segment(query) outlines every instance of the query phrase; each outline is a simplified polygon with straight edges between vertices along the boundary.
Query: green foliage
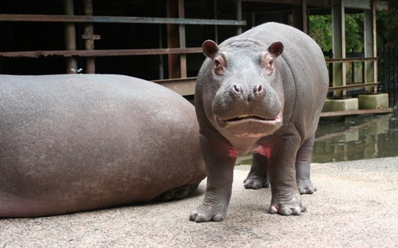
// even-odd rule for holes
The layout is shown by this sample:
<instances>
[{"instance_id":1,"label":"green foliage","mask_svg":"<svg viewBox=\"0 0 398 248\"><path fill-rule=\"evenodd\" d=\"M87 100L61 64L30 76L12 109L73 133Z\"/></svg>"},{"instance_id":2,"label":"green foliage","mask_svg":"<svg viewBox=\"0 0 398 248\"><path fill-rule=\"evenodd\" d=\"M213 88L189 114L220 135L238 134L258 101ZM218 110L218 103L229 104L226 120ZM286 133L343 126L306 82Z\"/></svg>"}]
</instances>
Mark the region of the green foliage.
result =
<instances>
[{"instance_id":1,"label":"green foliage","mask_svg":"<svg viewBox=\"0 0 398 248\"><path fill-rule=\"evenodd\" d=\"M332 50L332 23L331 16L329 15L312 15L314 16L309 16L309 34L320 46L324 51L328 51Z\"/></svg>"},{"instance_id":2,"label":"green foliage","mask_svg":"<svg viewBox=\"0 0 398 248\"><path fill-rule=\"evenodd\" d=\"M320 46L324 51L328 51L332 50L332 20L331 15L315 15L309 17L309 34ZM357 52L361 52L363 48L363 14L345 14L346 44L346 53Z\"/></svg>"},{"instance_id":3,"label":"green foliage","mask_svg":"<svg viewBox=\"0 0 398 248\"><path fill-rule=\"evenodd\" d=\"M394 0L383 0L389 3L389 8L387 12L378 12L377 15L377 28L378 34L382 41L383 45L394 46L398 45L398 1Z\"/></svg>"},{"instance_id":4,"label":"green foliage","mask_svg":"<svg viewBox=\"0 0 398 248\"><path fill-rule=\"evenodd\" d=\"M362 52L363 48L364 36L364 31L363 33L364 27L364 18L363 14L346 14L345 17L345 23L346 45L346 52L349 53L358 52Z\"/></svg>"}]
</instances>

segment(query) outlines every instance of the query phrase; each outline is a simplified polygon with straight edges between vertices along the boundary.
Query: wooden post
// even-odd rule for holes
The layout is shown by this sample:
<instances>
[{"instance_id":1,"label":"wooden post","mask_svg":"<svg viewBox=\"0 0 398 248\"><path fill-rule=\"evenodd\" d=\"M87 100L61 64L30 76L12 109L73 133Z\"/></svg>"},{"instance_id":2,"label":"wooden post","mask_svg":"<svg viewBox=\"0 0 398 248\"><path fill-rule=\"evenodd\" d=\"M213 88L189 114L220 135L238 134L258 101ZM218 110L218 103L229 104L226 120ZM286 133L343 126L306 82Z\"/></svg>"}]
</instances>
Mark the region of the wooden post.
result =
<instances>
[{"instance_id":1,"label":"wooden post","mask_svg":"<svg viewBox=\"0 0 398 248\"><path fill-rule=\"evenodd\" d=\"M73 23L65 23L65 33L65 49L68 50L76 50L76 37L75 24ZM77 63L76 58L70 57L72 58L66 58L66 73L75 73L74 69L75 70L79 68L77 68ZM64 11L65 15L74 15L74 1L72 0L64 0Z\"/></svg>"},{"instance_id":2,"label":"wooden post","mask_svg":"<svg viewBox=\"0 0 398 248\"><path fill-rule=\"evenodd\" d=\"M85 32L84 36L86 40L85 41L85 49L88 50L94 50L94 37L93 24L91 23L87 23L84 28ZM95 59L91 57L87 57L86 60L86 73L93 74L95 73ZM93 11L92 0L84 0L84 9L85 15L93 15Z\"/></svg>"},{"instance_id":3,"label":"wooden post","mask_svg":"<svg viewBox=\"0 0 398 248\"><path fill-rule=\"evenodd\" d=\"M345 33L345 17L344 0L332 0L332 34L333 38L332 42L333 50L333 58L346 58ZM333 87L342 86L346 86L346 70L345 66L343 62L339 62L337 63L333 63ZM335 97L342 97L346 95L345 90L335 90Z\"/></svg>"},{"instance_id":4,"label":"wooden post","mask_svg":"<svg viewBox=\"0 0 398 248\"><path fill-rule=\"evenodd\" d=\"M217 10L218 12L217 5L218 4L217 0L212 1L214 2L214 6L213 4L214 10L214 19L217 20L218 16ZM216 25L215 24L214 29L215 35L214 33L215 40L214 40L218 45L218 26Z\"/></svg>"},{"instance_id":5,"label":"wooden post","mask_svg":"<svg viewBox=\"0 0 398 248\"><path fill-rule=\"evenodd\" d=\"M180 57L180 74L181 78L186 78L187 76L187 71L186 56L185 54L181 54ZM186 48L186 42L185 25L181 24L179 26L179 38L180 48ZM183 18L185 17L184 4L184 0L179 0L178 2L178 6L179 18Z\"/></svg>"},{"instance_id":6,"label":"wooden post","mask_svg":"<svg viewBox=\"0 0 398 248\"><path fill-rule=\"evenodd\" d=\"M236 0L236 20L238 21L242 21L242 1L240 0ZM242 28L243 27L239 26L238 25L236 34L238 35L242 33Z\"/></svg>"},{"instance_id":7,"label":"wooden post","mask_svg":"<svg viewBox=\"0 0 398 248\"><path fill-rule=\"evenodd\" d=\"M376 35L376 11L375 0L370 0L372 1L370 10L364 10L364 43L365 57L367 58L376 57L377 52ZM365 83L370 83L377 82L377 61L366 61L365 64ZM367 92L377 92L377 86L371 87L366 87Z\"/></svg>"},{"instance_id":8,"label":"wooden post","mask_svg":"<svg viewBox=\"0 0 398 248\"><path fill-rule=\"evenodd\" d=\"M304 33L308 34L308 21L307 4L307 0L302 0L302 15L303 29L302 29Z\"/></svg>"},{"instance_id":9,"label":"wooden post","mask_svg":"<svg viewBox=\"0 0 398 248\"><path fill-rule=\"evenodd\" d=\"M298 29L304 31L302 32L308 33L308 19L307 21L308 16L307 11L307 7L306 0L303 0L302 5L302 6L297 5L293 5L292 8L292 22L293 20L292 26L293 26Z\"/></svg>"},{"instance_id":10,"label":"wooden post","mask_svg":"<svg viewBox=\"0 0 398 248\"><path fill-rule=\"evenodd\" d=\"M179 60L179 55L173 54L168 54L168 66L169 78L180 78L181 76L181 72ZM167 36L168 48L174 48L179 47L179 29L177 29L177 25L171 24L167 24ZM178 1L176 0L167 0L167 18L176 18L178 15Z\"/></svg>"},{"instance_id":11,"label":"wooden post","mask_svg":"<svg viewBox=\"0 0 398 248\"><path fill-rule=\"evenodd\" d=\"M292 8L292 26L298 29L303 31L304 27L303 26L303 17L302 8L298 5L293 5Z\"/></svg>"}]
</instances>

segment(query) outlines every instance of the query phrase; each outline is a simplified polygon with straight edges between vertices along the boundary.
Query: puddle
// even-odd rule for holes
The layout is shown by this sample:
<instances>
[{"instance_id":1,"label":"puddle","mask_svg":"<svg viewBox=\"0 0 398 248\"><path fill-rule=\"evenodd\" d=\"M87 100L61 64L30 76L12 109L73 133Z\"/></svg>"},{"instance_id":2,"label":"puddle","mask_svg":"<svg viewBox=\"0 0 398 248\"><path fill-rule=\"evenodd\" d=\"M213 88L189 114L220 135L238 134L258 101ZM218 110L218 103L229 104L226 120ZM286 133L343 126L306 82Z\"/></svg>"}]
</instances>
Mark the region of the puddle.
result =
<instances>
[{"instance_id":1,"label":"puddle","mask_svg":"<svg viewBox=\"0 0 398 248\"><path fill-rule=\"evenodd\" d=\"M398 156L398 113L396 110L394 114L372 115L348 116L344 120L338 121L328 121L322 118L316 133L316 139L313 150L311 162L318 163L346 161L386 157ZM251 154L238 157L236 165L251 164Z\"/></svg>"},{"instance_id":2,"label":"puddle","mask_svg":"<svg viewBox=\"0 0 398 248\"><path fill-rule=\"evenodd\" d=\"M322 163L327 162L349 161L362 159L366 159L398 156L398 114L396 111L394 114L382 115L370 115L352 116L346 117L344 121L325 121L323 118L318 127L312 157L312 162Z\"/></svg>"}]
</instances>

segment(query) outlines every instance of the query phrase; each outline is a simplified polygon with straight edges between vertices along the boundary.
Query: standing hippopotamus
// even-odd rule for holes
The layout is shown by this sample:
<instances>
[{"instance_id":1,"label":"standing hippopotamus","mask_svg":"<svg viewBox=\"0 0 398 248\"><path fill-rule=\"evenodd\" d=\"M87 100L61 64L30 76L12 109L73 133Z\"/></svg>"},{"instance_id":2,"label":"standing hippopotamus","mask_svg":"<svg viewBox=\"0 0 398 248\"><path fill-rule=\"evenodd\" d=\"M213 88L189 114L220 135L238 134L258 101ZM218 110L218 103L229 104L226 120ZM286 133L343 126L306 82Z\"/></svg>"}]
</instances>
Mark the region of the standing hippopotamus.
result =
<instances>
[{"instance_id":1,"label":"standing hippopotamus","mask_svg":"<svg viewBox=\"0 0 398 248\"><path fill-rule=\"evenodd\" d=\"M0 217L23 217L46 216L101 208L151 200L157 197L164 199L182 198L194 190L205 177L205 165L201 154L199 140L199 130L193 105L176 93L159 85L132 77L112 75L78 75L24 76L0 75Z\"/></svg>"},{"instance_id":2,"label":"standing hippopotamus","mask_svg":"<svg viewBox=\"0 0 398 248\"><path fill-rule=\"evenodd\" d=\"M269 173L272 196L269 212L285 215L298 215L306 209L301 202L300 193L313 193L316 189L310 181L310 157L317 125L328 87L328 75L322 51L311 38L297 29L279 23L267 23L254 28L238 36L230 38L219 45L209 40L203 43L203 52L207 57L198 74L195 97L196 110L200 128L200 140L208 174L206 193L202 204L190 214L190 219L197 222L212 221L222 221L226 216L231 194L231 189L233 178L233 169L237 156L250 152L254 153L250 172L244 183L246 188L259 188L268 186L267 177Z\"/></svg>"}]
</instances>

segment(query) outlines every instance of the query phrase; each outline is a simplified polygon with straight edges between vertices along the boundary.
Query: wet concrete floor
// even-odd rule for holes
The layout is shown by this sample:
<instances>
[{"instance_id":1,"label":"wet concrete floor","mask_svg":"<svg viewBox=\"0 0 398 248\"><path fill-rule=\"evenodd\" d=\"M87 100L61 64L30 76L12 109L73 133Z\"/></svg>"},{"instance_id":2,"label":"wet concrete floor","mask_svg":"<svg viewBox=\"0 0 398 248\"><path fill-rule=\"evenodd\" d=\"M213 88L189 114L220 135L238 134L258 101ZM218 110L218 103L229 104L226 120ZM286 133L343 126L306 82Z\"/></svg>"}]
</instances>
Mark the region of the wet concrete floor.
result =
<instances>
[{"instance_id":1,"label":"wet concrete floor","mask_svg":"<svg viewBox=\"0 0 398 248\"><path fill-rule=\"evenodd\" d=\"M202 202L206 181L202 182L194 196L184 200L153 204L121 207L117 208L41 218L0 219L0 247L155 247L175 248L198 247L222 248L281 247L350 247L398 247L398 157L328 163L312 163L312 179L319 189L314 195L302 195L302 199L309 209L300 216L285 216L268 214L267 209L271 199L270 189L250 190L243 189L243 181L249 170L249 165L235 167L233 188L228 217L223 222L211 223L196 223L188 220L189 212Z\"/></svg>"},{"instance_id":2,"label":"wet concrete floor","mask_svg":"<svg viewBox=\"0 0 398 248\"><path fill-rule=\"evenodd\" d=\"M195 223L188 220L189 212L203 200L206 181L202 182L194 196L180 201L132 206L41 218L0 219L0 248L11 247L237 247L391 247L398 247L398 126L397 115L371 115L351 117L341 122L322 122L318 130L314 151L311 176L318 189L315 194L301 196L309 210L300 216L289 217L267 214L267 208L271 198L270 189L244 190L243 182L249 170L250 158L240 158L240 162L246 165L235 167L233 190L228 218L220 223Z\"/></svg>"}]
</instances>

